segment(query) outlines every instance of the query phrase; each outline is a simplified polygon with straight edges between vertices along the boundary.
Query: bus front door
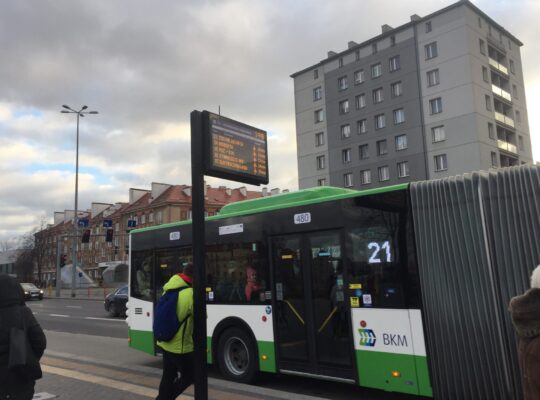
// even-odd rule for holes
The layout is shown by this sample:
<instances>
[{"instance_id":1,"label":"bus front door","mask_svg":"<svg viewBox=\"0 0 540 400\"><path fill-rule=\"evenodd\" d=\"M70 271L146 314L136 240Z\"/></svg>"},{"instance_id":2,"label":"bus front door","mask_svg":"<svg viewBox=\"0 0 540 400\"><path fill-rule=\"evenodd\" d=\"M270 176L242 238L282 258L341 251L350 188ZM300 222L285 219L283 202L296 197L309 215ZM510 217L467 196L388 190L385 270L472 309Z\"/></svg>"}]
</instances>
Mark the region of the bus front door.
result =
<instances>
[{"instance_id":1,"label":"bus front door","mask_svg":"<svg viewBox=\"0 0 540 400\"><path fill-rule=\"evenodd\" d=\"M341 234L338 230L274 237L272 243L275 298L274 319L279 368L281 372L315 375L335 378L340 380L353 381L354 375L352 353L352 341L348 309L344 300L344 285Z\"/></svg>"}]
</instances>

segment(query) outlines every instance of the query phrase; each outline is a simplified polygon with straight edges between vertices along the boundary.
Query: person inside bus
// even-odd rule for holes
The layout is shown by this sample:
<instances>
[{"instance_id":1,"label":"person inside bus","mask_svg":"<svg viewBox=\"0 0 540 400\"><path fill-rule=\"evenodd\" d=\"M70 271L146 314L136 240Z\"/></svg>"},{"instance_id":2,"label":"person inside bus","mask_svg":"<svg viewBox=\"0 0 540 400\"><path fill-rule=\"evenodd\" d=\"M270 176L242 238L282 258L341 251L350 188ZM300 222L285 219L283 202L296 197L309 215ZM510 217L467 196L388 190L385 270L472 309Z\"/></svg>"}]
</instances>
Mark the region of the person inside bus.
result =
<instances>
[{"instance_id":1,"label":"person inside bus","mask_svg":"<svg viewBox=\"0 0 540 400\"><path fill-rule=\"evenodd\" d=\"M140 296L144 299L151 300L151 257L147 257L143 262L141 268L137 270L136 277L137 285L139 292Z\"/></svg>"},{"instance_id":2,"label":"person inside bus","mask_svg":"<svg viewBox=\"0 0 540 400\"><path fill-rule=\"evenodd\" d=\"M159 387L159 392L156 400L170 400L175 399L188 387L193 383L194 379L193 366L194 362L193 353L194 349L193 338L193 291L192 287L193 279L193 263L188 263L183 266L182 273L173 275L163 287L164 291L186 288L178 292L178 298L176 307L176 311L179 321L183 321L174 337L170 341L164 342L158 341L157 345L163 349L163 365L162 378Z\"/></svg>"},{"instance_id":3,"label":"person inside bus","mask_svg":"<svg viewBox=\"0 0 540 400\"><path fill-rule=\"evenodd\" d=\"M540 399L540 265L538 265L533 272L531 278L531 288L522 295L512 298L510 302L509 309L514 327L518 338L518 357L522 375L523 388L524 394L524 400L536 400Z\"/></svg>"},{"instance_id":4,"label":"person inside bus","mask_svg":"<svg viewBox=\"0 0 540 400\"><path fill-rule=\"evenodd\" d=\"M252 301L252 296L254 301L258 300L257 295L261 289L259 285L258 278L257 270L251 265L246 265L246 278L245 293L245 297L248 302Z\"/></svg>"}]
</instances>

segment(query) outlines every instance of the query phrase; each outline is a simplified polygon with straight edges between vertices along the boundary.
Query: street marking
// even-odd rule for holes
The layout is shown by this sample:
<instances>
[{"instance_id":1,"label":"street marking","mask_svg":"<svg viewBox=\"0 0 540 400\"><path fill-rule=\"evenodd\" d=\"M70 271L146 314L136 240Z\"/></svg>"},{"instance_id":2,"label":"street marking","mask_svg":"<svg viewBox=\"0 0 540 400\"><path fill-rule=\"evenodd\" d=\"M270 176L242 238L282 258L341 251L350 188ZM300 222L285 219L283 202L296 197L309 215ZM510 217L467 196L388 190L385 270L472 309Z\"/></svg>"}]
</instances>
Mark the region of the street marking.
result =
<instances>
[{"instance_id":1,"label":"street marking","mask_svg":"<svg viewBox=\"0 0 540 400\"><path fill-rule=\"evenodd\" d=\"M57 397L57 395L54 395L49 393L43 392L39 392L41 393L35 393L32 400L44 400L53 399Z\"/></svg>"},{"instance_id":2,"label":"street marking","mask_svg":"<svg viewBox=\"0 0 540 400\"><path fill-rule=\"evenodd\" d=\"M100 385L118 390L127 392L151 398L154 398L158 395L157 390L121 381L111 379L77 371L54 367L47 365L42 365L42 370L47 373L63 376L69 378ZM177 398L185 400L194 399L191 396L182 395Z\"/></svg>"},{"instance_id":3,"label":"street marking","mask_svg":"<svg viewBox=\"0 0 540 400\"><path fill-rule=\"evenodd\" d=\"M49 316L54 317L61 317L66 318L70 317L69 315L57 314L48 314Z\"/></svg>"},{"instance_id":4,"label":"street marking","mask_svg":"<svg viewBox=\"0 0 540 400\"><path fill-rule=\"evenodd\" d=\"M124 322L125 324L125 320L123 319L111 319L107 318L89 317L84 317L84 319L93 320L101 320L105 321L120 322Z\"/></svg>"},{"instance_id":5,"label":"street marking","mask_svg":"<svg viewBox=\"0 0 540 400\"><path fill-rule=\"evenodd\" d=\"M79 306L64 306L67 308L80 309L83 307Z\"/></svg>"}]
</instances>

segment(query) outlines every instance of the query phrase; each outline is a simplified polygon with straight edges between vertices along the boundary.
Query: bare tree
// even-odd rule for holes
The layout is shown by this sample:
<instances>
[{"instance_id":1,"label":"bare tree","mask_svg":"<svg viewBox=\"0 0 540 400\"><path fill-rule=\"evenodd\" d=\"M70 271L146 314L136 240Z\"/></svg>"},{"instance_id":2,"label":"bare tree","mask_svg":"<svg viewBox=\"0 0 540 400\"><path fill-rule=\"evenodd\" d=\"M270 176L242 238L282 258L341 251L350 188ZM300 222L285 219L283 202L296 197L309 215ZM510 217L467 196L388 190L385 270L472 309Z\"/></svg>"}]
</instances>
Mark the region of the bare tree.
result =
<instances>
[{"instance_id":1,"label":"bare tree","mask_svg":"<svg viewBox=\"0 0 540 400\"><path fill-rule=\"evenodd\" d=\"M19 246L23 251L20 256L21 260L21 264L28 268L28 257L31 257L32 271L33 271L35 265L37 268L37 279L39 286L41 286L42 274L42 268L45 261L46 255L49 248L47 241L48 234L47 229L47 222L46 217L41 217L39 225L30 232L24 235L20 239Z\"/></svg>"},{"instance_id":2,"label":"bare tree","mask_svg":"<svg viewBox=\"0 0 540 400\"><path fill-rule=\"evenodd\" d=\"M17 258L14 266L15 272L20 281L25 282L33 282L34 260L33 249L23 249Z\"/></svg>"},{"instance_id":3,"label":"bare tree","mask_svg":"<svg viewBox=\"0 0 540 400\"><path fill-rule=\"evenodd\" d=\"M0 243L0 252L4 252L12 249L13 247L12 243L11 245L9 241L10 240L1 240Z\"/></svg>"}]
</instances>

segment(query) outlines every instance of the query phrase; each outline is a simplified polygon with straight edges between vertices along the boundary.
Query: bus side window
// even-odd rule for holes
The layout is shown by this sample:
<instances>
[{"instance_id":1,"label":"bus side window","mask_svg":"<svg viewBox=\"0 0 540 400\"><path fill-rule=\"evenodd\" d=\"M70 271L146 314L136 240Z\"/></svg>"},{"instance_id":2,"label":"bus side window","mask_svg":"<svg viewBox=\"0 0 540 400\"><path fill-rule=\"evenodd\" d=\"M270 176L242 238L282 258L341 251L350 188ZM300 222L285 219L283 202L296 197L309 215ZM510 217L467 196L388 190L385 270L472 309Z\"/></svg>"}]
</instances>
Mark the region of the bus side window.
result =
<instances>
[{"instance_id":1,"label":"bus side window","mask_svg":"<svg viewBox=\"0 0 540 400\"><path fill-rule=\"evenodd\" d=\"M135 254L132 260L133 266L133 272L131 286L131 293L133 297L148 301L152 301L152 281L153 259L152 254Z\"/></svg>"}]
</instances>

